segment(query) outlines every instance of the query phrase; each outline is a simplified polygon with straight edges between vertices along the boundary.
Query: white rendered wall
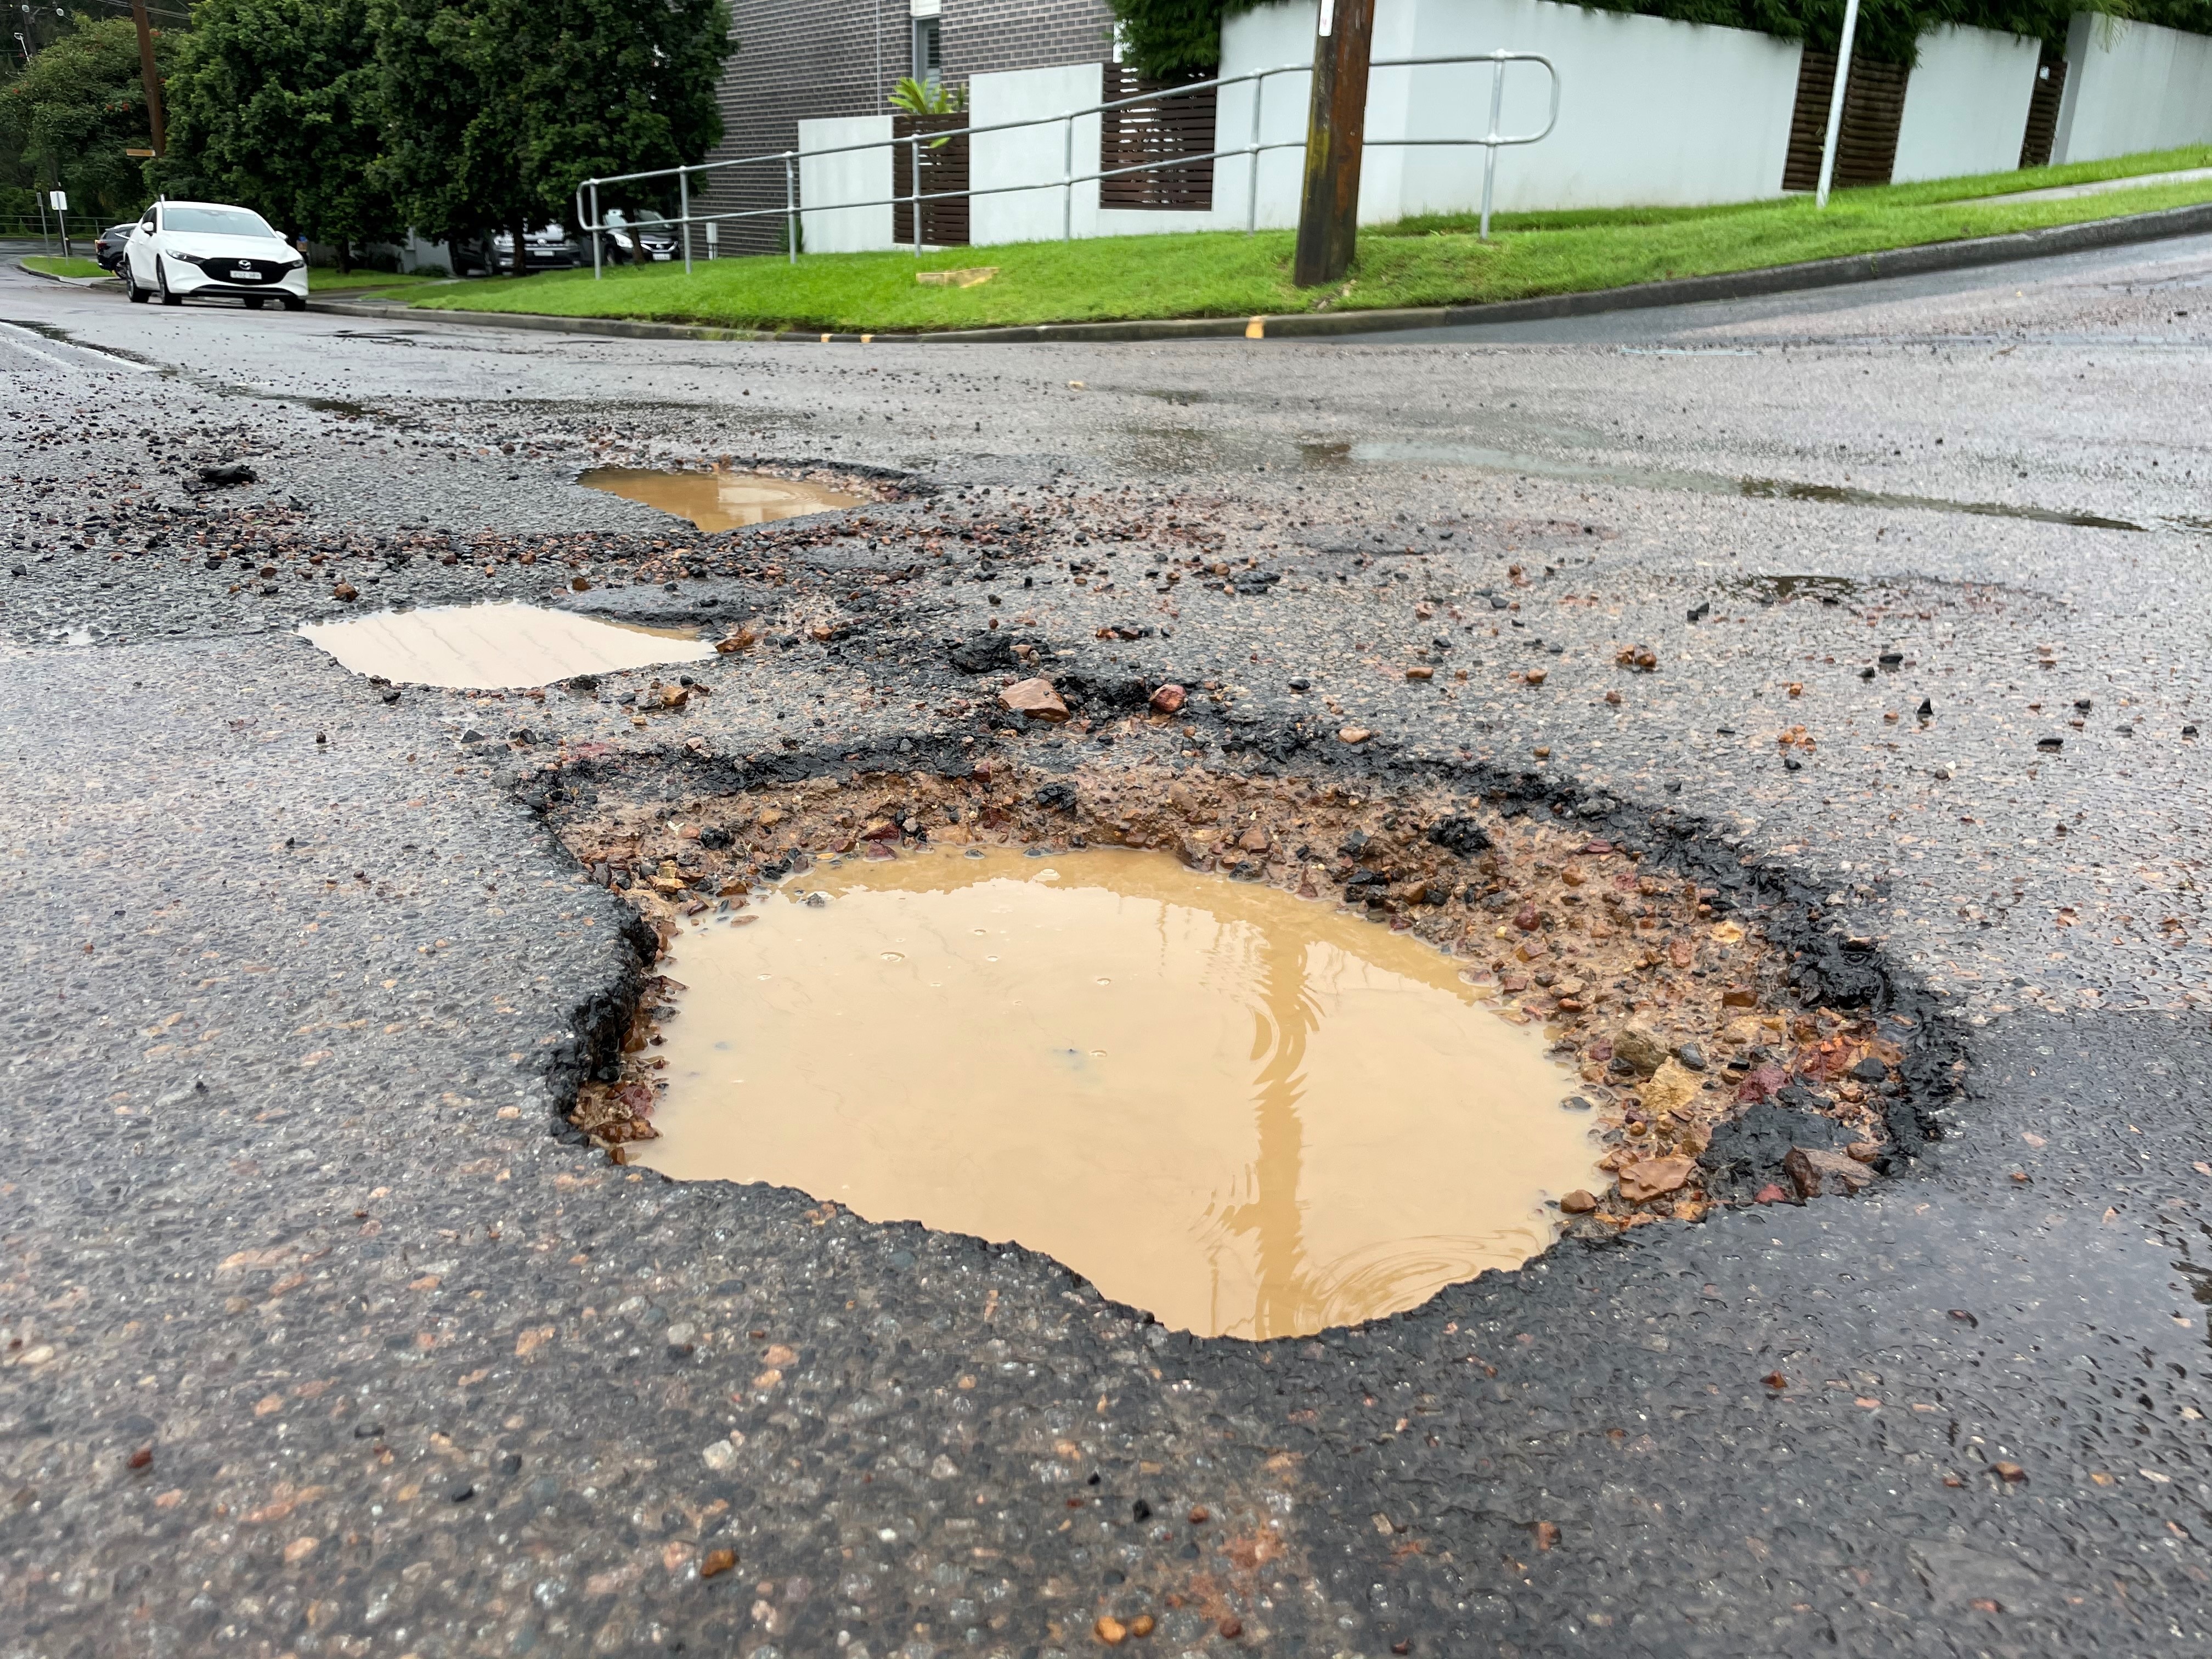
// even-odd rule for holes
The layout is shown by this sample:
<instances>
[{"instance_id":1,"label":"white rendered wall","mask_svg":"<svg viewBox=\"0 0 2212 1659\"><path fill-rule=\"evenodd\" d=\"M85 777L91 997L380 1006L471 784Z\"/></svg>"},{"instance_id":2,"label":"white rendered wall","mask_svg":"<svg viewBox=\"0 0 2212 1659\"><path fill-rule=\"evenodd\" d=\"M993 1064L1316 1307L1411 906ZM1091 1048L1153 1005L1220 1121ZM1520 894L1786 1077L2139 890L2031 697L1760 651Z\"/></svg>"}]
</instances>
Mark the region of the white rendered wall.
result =
<instances>
[{"instance_id":1,"label":"white rendered wall","mask_svg":"<svg viewBox=\"0 0 2212 1659\"><path fill-rule=\"evenodd\" d=\"M1289 144L1260 156L1260 194L1255 204L1249 198L1253 177L1247 157L1228 156L1216 163L1212 209L1205 212L1100 209L1096 179L1077 184L1071 194L1060 186L1067 153L1067 133L1059 124L980 134L971 141L970 189L1035 185L971 198L971 242L979 245L1059 238L1070 221L1076 238L1244 228L1255 206L1258 226L1280 228L1296 225L1310 93L1316 8L1313 0L1298 0L1231 16L1224 25L1224 77L1264 69L1297 68L1297 72L1219 89L1216 148L1252 143L1256 97L1261 142ZM1099 66L1094 64L977 75L970 82L970 119L978 125L1056 116L1100 102L1103 85ZM1073 120L1073 171L1095 173L1099 163L1100 118L1093 114Z\"/></svg>"},{"instance_id":2,"label":"white rendered wall","mask_svg":"<svg viewBox=\"0 0 2212 1659\"><path fill-rule=\"evenodd\" d=\"M1729 202L1778 195L1801 56L1799 45L1753 32L1599 12L1544 0L1379 0L1375 47L1376 58L1513 51L1541 52L1553 62L1562 81L1559 125L1541 143L1499 150L1494 205L1500 210ZM1477 64L1376 70L1370 83L1368 132L1373 137L1476 136L1488 129L1492 70ZM1480 148L1426 148L1370 149L1373 181L1363 180L1362 217L1373 222L1420 212L1480 207L1485 153ZM1541 65L1508 65L1499 129L1509 135L1542 130L1551 94Z\"/></svg>"},{"instance_id":3,"label":"white rendered wall","mask_svg":"<svg viewBox=\"0 0 2212 1659\"><path fill-rule=\"evenodd\" d=\"M1302 66L1301 72L1270 75L1262 81L1221 88L1218 107L1217 148L1251 143L1256 99L1261 143L1292 145L1263 151L1258 158L1257 225L1261 228L1295 228L1304 170L1304 143L1309 116L1317 9L1315 0L1291 0L1232 15L1222 25L1222 76ZM1244 157L1231 157L1216 163L1213 216L1221 228L1244 228L1251 206L1252 169ZM1380 0L1386 9L1395 0Z\"/></svg>"},{"instance_id":4,"label":"white rendered wall","mask_svg":"<svg viewBox=\"0 0 2212 1659\"><path fill-rule=\"evenodd\" d=\"M836 204L880 201L892 192L892 146L802 158L798 167L804 250L807 252L842 252L885 249L893 246L894 210L891 206L840 207ZM801 120L798 125L798 147L802 150L890 140L894 117L884 115Z\"/></svg>"},{"instance_id":5,"label":"white rendered wall","mask_svg":"<svg viewBox=\"0 0 2212 1659\"><path fill-rule=\"evenodd\" d=\"M1036 186L970 197L970 240L974 245L1059 240L1068 220L1077 238L1099 235L1098 187L1095 180L1076 185L1071 192L1060 187L1072 155L1074 173L1096 173L1100 156L1100 118L1095 113L1060 123L976 134L970 139L970 191ZM1099 104L1103 93L1102 66L1097 63L975 75L969 81L969 121L977 127L1056 116ZM1182 217L1132 214L1115 217Z\"/></svg>"},{"instance_id":6,"label":"white rendered wall","mask_svg":"<svg viewBox=\"0 0 2212 1659\"><path fill-rule=\"evenodd\" d=\"M1900 123L1893 178L1893 183L2014 170L2017 165L2040 58L2040 43L2033 39L1966 27L1947 26L1919 37Z\"/></svg>"},{"instance_id":7,"label":"white rendered wall","mask_svg":"<svg viewBox=\"0 0 2212 1659\"><path fill-rule=\"evenodd\" d=\"M2053 162L2078 161L2212 142L2212 38L2084 13L2072 19L2066 55L2068 68L2051 157Z\"/></svg>"}]
</instances>

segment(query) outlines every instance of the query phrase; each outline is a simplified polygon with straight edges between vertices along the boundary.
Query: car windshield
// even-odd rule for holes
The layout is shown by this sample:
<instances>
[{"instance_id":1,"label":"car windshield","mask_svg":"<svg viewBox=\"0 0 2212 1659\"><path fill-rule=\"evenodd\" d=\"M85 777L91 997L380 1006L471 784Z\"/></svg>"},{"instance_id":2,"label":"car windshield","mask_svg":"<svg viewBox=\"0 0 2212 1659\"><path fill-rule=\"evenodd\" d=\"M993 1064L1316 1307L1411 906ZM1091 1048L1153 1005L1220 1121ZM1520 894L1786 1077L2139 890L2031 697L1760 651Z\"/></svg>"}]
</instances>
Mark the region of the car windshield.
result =
<instances>
[{"instance_id":1,"label":"car windshield","mask_svg":"<svg viewBox=\"0 0 2212 1659\"><path fill-rule=\"evenodd\" d=\"M165 210L162 228L168 231L257 237L274 239L276 234L258 215L245 209L228 207L171 206Z\"/></svg>"}]
</instances>

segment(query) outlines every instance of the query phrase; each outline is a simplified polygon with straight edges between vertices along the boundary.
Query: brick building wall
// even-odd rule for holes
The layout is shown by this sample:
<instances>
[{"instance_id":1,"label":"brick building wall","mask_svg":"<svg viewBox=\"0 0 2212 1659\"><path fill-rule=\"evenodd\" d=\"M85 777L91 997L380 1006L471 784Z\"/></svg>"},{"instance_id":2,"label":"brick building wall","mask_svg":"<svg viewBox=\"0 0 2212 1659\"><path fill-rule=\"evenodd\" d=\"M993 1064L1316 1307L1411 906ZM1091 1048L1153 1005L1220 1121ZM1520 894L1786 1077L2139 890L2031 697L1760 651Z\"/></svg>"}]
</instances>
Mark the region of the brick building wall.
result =
<instances>
[{"instance_id":1,"label":"brick building wall","mask_svg":"<svg viewBox=\"0 0 2212 1659\"><path fill-rule=\"evenodd\" d=\"M942 0L943 70L947 79L958 83L975 74L1107 60L1112 57L1113 18L1105 0Z\"/></svg>"},{"instance_id":2,"label":"brick building wall","mask_svg":"<svg viewBox=\"0 0 2212 1659\"><path fill-rule=\"evenodd\" d=\"M910 39L908 0L732 0L732 33L739 46L726 63L718 96L725 134L710 161L769 154L794 147L798 119L882 113L888 88L908 70ZM708 211L781 208L786 197L782 169L771 165L732 169L710 177L702 198ZM757 219L722 226L720 246L725 252L762 252L781 246L782 225L778 219Z\"/></svg>"},{"instance_id":3,"label":"brick building wall","mask_svg":"<svg viewBox=\"0 0 2212 1659\"><path fill-rule=\"evenodd\" d=\"M799 119L888 113L885 95L911 70L912 28L908 0L732 0L732 31L739 47L726 62L719 95L726 136L709 160L761 155L793 148ZM1111 56L1112 18L1104 0L943 0L939 27L943 76L956 85L976 73L1103 60ZM772 164L712 174L694 197L708 211L782 207L783 173ZM724 252L759 252L781 246L781 220L769 217L723 226L720 244Z\"/></svg>"}]
</instances>

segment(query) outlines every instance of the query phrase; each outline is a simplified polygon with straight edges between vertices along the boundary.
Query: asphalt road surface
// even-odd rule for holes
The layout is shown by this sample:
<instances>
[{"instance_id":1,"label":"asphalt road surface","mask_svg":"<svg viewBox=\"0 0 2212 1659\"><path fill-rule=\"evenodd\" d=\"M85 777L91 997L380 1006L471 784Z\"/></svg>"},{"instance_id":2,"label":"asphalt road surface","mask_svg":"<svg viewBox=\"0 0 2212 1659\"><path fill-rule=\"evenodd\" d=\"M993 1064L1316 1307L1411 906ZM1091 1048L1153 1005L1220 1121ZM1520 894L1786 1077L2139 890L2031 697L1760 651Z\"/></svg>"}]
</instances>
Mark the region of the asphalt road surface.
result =
<instances>
[{"instance_id":1,"label":"asphalt road surface","mask_svg":"<svg viewBox=\"0 0 2212 1659\"><path fill-rule=\"evenodd\" d=\"M1357 343L981 348L660 343L192 307L173 311L0 273L0 872L11 908L0 1005L11 1150L0 1165L0 1656L1047 1655L1091 1650L1101 1614L1158 1620L1132 1649L1178 1655L2184 1654L2212 1643L2207 956L2204 625L2212 528L2212 240L1759 301ZM641 971L623 910L556 842L542 814L599 794L652 799L808 769L951 763L988 750L1043 769L1143 759L1504 793L1790 902L1783 944L1874 940L1879 1013L1917 1047L1911 1114L1932 1135L1859 1198L1737 1206L1553 1251L1361 1329L1258 1346L1174 1334L1021 1249L834 1215L787 1189L664 1183L561 1136L558 1111ZM647 623L796 617L866 579L883 595L831 638L697 671L723 694L641 726L611 694L499 702L359 680L293 629L391 600L530 597ZM1219 687L1152 745L997 734L943 647L1021 607L1066 665ZM903 487L850 535L806 520L718 540L574 482L582 465L721 457L835 468ZM1154 581L1152 547L1202 548L1275 580ZM199 468L236 459L256 481L203 491ZM1408 682L1411 653L1468 670Z\"/></svg>"}]
</instances>

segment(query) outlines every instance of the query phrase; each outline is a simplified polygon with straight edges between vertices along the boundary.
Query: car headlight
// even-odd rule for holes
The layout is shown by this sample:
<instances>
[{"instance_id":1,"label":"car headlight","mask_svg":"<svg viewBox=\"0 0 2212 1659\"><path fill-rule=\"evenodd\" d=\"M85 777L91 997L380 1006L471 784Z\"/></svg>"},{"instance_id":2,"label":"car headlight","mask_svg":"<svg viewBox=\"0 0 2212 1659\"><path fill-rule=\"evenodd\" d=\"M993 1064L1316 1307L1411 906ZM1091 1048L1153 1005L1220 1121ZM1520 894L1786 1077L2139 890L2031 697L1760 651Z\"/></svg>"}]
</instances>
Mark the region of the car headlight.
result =
<instances>
[{"instance_id":1,"label":"car headlight","mask_svg":"<svg viewBox=\"0 0 2212 1659\"><path fill-rule=\"evenodd\" d=\"M198 266L204 266L207 257L186 252L176 252L170 256L181 262Z\"/></svg>"}]
</instances>

